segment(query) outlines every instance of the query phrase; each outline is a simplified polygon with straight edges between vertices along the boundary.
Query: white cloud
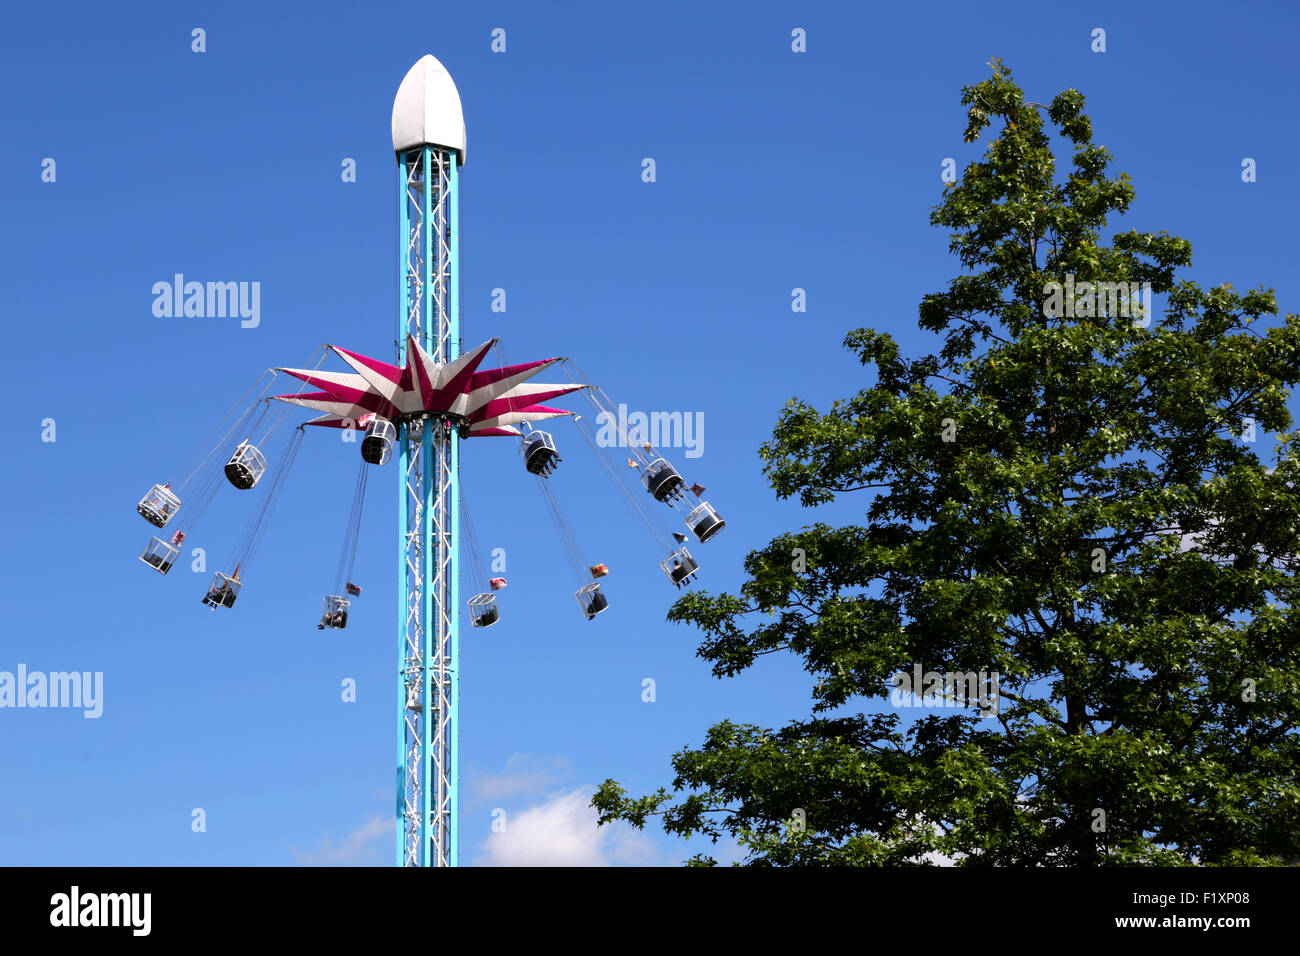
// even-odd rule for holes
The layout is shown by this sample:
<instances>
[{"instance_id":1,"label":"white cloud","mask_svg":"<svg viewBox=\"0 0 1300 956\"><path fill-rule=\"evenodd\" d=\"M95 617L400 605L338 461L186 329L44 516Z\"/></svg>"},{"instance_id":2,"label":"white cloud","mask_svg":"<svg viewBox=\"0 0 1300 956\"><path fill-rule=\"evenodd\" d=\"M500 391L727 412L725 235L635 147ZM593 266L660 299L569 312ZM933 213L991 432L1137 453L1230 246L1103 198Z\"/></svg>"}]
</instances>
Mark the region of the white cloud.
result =
<instances>
[{"instance_id":1,"label":"white cloud","mask_svg":"<svg viewBox=\"0 0 1300 956\"><path fill-rule=\"evenodd\" d=\"M317 849L313 851L301 851L291 846L291 850L298 865L311 866L374 866L391 864L395 853L394 846L395 821L378 814L369 821L347 835L337 845L328 837L322 839Z\"/></svg>"},{"instance_id":2,"label":"white cloud","mask_svg":"<svg viewBox=\"0 0 1300 956\"><path fill-rule=\"evenodd\" d=\"M646 835L621 822L598 828L596 810L589 805L594 788L580 787L570 791L556 793L544 802L515 813L506 813L504 831L491 833L481 845L476 864L484 866L561 866L664 865L661 856Z\"/></svg>"},{"instance_id":3,"label":"white cloud","mask_svg":"<svg viewBox=\"0 0 1300 956\"><path fill-rule=\"evenodd\" d=\"M490 830L492 821L501 817L488 811L505 808L505 830L489 833L472 862L465 851L461 856L462 865L499 866L557 866L672 865L647 835L622 822L598 828L596 810L589 805L594 789L591 785L556 791L574 776L572 762L566 758L517 753L509 758L502 772L494 774L471 768L465 777L460 832L466 850L478 835ZM298 865L337 866L379 866L392 864L395 826L392 816L379 814L338 841L326 836L313 851L289 847Z\"/></svg>"},{"instance_id":4,"label":"white cloud","mask_svg":"<svg viewBox=\"0 0 1300 956\"><path fill-rule=\"evenodd\" d=\"M531 754L515 753L507 760L505 768L501 773L492 773L470 768L467 775L465 797L461 807L468 808L483 803L497 805L512 798L525 798L539 796L544 792L561 784L573 776L572 761L562 757L541 757Z\"/></svg>"}]
</instances>

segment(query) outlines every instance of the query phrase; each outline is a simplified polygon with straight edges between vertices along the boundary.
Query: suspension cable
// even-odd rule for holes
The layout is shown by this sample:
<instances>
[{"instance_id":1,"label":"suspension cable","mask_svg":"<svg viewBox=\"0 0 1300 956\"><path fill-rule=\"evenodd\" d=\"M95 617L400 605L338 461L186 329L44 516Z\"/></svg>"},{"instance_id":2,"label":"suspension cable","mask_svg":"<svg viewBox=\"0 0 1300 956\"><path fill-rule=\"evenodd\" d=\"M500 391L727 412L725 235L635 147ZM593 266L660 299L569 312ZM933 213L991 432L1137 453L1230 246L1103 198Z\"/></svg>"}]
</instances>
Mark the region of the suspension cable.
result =
<instances>
[{"instance_id":1,"label":"suspension cable","mask_svg":"<svg viewBox=\"0 0 1300 956\"><path fill-rule=\"evenodd\" d=\"M269 520L273 509L278 502L289 472L295 460L304 436L304 426L298 426L292 435L278 471L269 490L247 551L240 563L247 564L259 547L269 525Z\"/></svg>"},{"instance_id":2,"label":"suspension cable","mask_svg":"<svg viewBox=\"0 0 1300 956\"><path fill-rule=\"evenodd\" d=\"M282 423L287 419L289 403L279 402L267 431L254 444L261 445L269 442ZM309 362L315 357L315 363L309 370L313 373L318 372L327 355L326 345L319 345L309 358ZM306 381L299 379L297 388L293 393L293 397L299 396L308 385ZM256 432L265 417L265 413L258 420L258 425L250 429L250 435ZM265 405L269 408L271 399L265 399Z\"/></svg>"},{"instance_id":3,"label":"suspension cable","mask_svg":"<svg viewBox=\"0 0 1300 956\"><path fill-rule=\"evenodd\" d=\"M177 522L177 531L181 532L182 538L190 533L206 512L224 480L224 471L220 468L211 468L203 474L195 492L187 498L190 504L182 513Z\"/></svg>"},{"instance_id":4,"label":"suspension cable","mask_svg":"<svg viewBox=\"0 0 1300 956\"><path fill-rule=\"evenodd\" d=\"M487 571L487 565L483 563L482 554L466 497L462 485L461 500L460 504L462 525L464 532L463 537L467 544L469 552L470 566L475 579Z\"/></svg>"},{"instance_id":5,"label":"suspension cable","mask_svg":"<svg viewBox=\"0 0 1300 956\"><path fill-rule=\"evenodd\" d=\"M585 582L590 573L589 566L584 563L581 552L552 494L547 481L536 475L537 483L557 531L557 536L561 547L577 579L581 582Z\"/></svg>"},{"instance_id":6,"label":"suspension cable","mask_svg":"<svg viewBox=\"0 0 1300 956\"><path fill-rule=\"evenodd\" d=\"M363 460L361 464L361 468L354 486L354 493L345 528L343 545L337 567L334 594L340 594L345 584L350 582L358 548L365 492L369 473L370 465Z\"/></svg>"},{"instance_id":7,"label":"suspension cable","mask_svg":"<svg viewBox=\"0 0 1300 956\"><path fill-rule=\"evenodd\" d=\"M624 500L638 517L643 520L655 540L670 552L674 549L670 546L661 529L657 527L639 501L639 495L635 494L627 487L627 483L619 478L605 456L600 451L593 437L580 416L574 416L575 425L622 495ZM657 552L656 560L661 559L663 553Z\"/></svg>"},{"instance_id":8,"label":"suspension cable","mask_svg":"<svg viewBox=\"0 0 1300 956\"><path fill-rule=\"evenodd\" d=\"M659 449L649 441L649 436L635 436L625 429L614 410L614 402L600 386L588 385L587 397L597 412L613 425L631 453L630 457L644 468L657 459L669 460ZM693 506L682 496L674 496L666 503L685 518L690 514ZM566 368L575 384L580 384L582 374L573 360L565 358L561 364L572 365L572 370ZM683 476L683 489L702 501L701 493L695 485L685 485ZM597 397L597 393L604 398L605 404Z\"/></svg>"},{"instance_id":9,"label":"suspension cable","mask_svg":"<svg viewBox=\"0 0 1300 956\"><path fill-rule=\"evenodd\" d=\"M357 496L355 529L353 533L351 553L344 582L345 585L352 581L359 544L360 533L363 526L363 514L364 502L369 472L368 462L363 471Z\"/></svg>"},{"instance_id":10,"label":"suspension cable","mask_svg":"<svg viewBox=\"0 0 1300 956\"><path fill-rule=\"evenodd\" d=\"M574 385L585 385L586 398L596 412L597 420L604 419L613 427L629 450L631 456L643 466L647 465L657 457L661 457L656 449L649 442L649 435L637 436L630 433L624 426L617 413L617 405L603 388L590 382L571 358L563 358L560 364Z\"/></svg>"},{"instance_id":11,"label":"suspension cable","mask_svg":"<svg viewBox=\"0 0 1300 956\"><path fill-rule=\"evenodd\" d=\"M252 557L258 548L269 524L269 518L284 486L286 478L295 460L305 432L304 426L299 425L291 437L276 473L259 509L252 516L231 557L232 562L236 568L246 569Z\"/></svg>"},{"instance_id":12,"label":"suspension cable","mask_svg":"<svg viewBox=\"0 0 1300 956\"><path fill-rule=\"evenodd\" d=\"M208 450L177 486L177 493L184 489L205 464L223 447L232 433L252 414L253 410L270 388L278 374L274 369L266 369L243 395L191 450L186 457L185 461L192 461L197 449L204 447L207 439L217 432L223 423L230 419L236 409L242 409L227 429L211 445L207 445ZM248 397L269 372L270 377L251 402L247 401Z\"/></svg>"},{"instance_id":13,"label":"suspension cable","mask_svg":"<svg viewBox=\"0 0 1300 956\"><path fill-rule=\"evenodd\" d=\"M537 474L536 480L556 532L561 548L572 570L580 584L585 584L590 575L590 566L585 563L580 549L551 491L547 479ZM497 353L498 369L503 372L511 363L505 347L498 338L492 349ZM531 423L524 423L528 431L532 430Z\"/></svg>"}]
</instances>

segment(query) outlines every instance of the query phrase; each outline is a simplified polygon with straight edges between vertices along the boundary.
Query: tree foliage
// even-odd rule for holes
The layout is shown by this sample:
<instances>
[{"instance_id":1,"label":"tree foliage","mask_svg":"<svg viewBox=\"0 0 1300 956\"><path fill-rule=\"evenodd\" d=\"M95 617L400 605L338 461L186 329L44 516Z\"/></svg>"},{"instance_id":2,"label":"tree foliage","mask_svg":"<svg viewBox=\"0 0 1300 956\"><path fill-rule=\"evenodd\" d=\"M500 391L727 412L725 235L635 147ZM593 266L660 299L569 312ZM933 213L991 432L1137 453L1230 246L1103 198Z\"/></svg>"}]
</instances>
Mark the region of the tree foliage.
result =
<instances>
[{"instance_id":1,"label":"tree foliage","mask_svg":"<svg viewBox=\"0 0 1300 956\"><path fill-rule=\"evenodd\" d=\"M1135 195L1128 174L1110 175L1111 155L1094 141L1082 94L1066 89L1047 106L1027 102L1008 69L995 59L991 77L963 90L967 143L1000 126L982 158L947 188L930 221L947 229L964 273L919 303L919 327L935 334L939 353L908 361L888 333L861 327L844 338L875 382L823 413L794 398L759 454L775 494L815 508L850 494L863 498L865 524L840 528L817 522L748 555L740 595L693 593L675 603L668 619L693 624L705 635L698 652L720 678L742 674L762 654L792 652L816 680L809 717L776 730L725 721L710 728L702 746L675 755L672 789L634 798L609 779L592 800L603 823L621 819L641 827L654 816L670 834L739 840L753 865L1087 865L1277 864L1300 856L1300 630L1293 571L1300 544L1300 505L1286 399L1300 372L1300 320L1291 315L1264 331L1253 324L1278 312L1273 292L1203 287L1174 275L1191 264L1191 244L1170 234L1128 231L1100 240L1109 215L1127 211ZM970 706L903 710L891 704L893 675L920 667L939 672L997 671L1000 694L995 717ZM1124 314L1132 298L1087 297L1088 283L1145 283L1167 303L1162 316ZM1251 419L1259 433L1279 435L1272 468L1247 440ZM1052 137L1073 153L1068 172L1059 178Z\"/></svg>"}]
</instances>

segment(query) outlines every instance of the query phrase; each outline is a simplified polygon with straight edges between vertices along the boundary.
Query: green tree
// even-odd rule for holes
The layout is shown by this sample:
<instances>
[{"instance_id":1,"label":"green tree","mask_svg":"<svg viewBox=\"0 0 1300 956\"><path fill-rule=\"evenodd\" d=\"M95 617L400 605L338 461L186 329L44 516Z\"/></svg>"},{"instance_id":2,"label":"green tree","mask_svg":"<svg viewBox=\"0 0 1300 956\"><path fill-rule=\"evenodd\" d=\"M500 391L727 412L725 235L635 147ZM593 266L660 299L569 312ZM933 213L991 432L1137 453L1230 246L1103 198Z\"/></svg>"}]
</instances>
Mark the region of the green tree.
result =
<instances>
[{"instance_id":1,"label":"green tree","mask_svg":"<svg viewBox=\"0 0 1300 956\"><path fill-rule=\"evenodd\" d=\"M966 865L1277 864L1300 855L1299 621L1292 564L1300 547L1300 507L1286 398L1300 374L1300 318L1290 315L1264 332L1250 325L1277 312L1274 294L1175 281L1175 269L1191 265L1191 244L1175 236L1131 231L1098 241L1109 214L1126 210L1135 195L1128 175L1107 176L1110 153L1095 143L1081 93L1066 89L1047 106L1029 102L997 59L990 78L963 90L969 143L996 122L999 135L945 192L930 221L948 230L965 273L919 304L919 325L943 343L939 353L907 362L890 335L864 327L844 339L876 381L823 414L797 399L789 401L760 457L776 494L814 508L850 494L865 496L865 526L807 525L748 555L741 595L692 593L674 604L668 619L693 624L706 636L697 652L720 678L738 675L763 654L791 651L817 679L809 717L775 730L725 721L710 728L703 746L675 754L672 789L634 798L608 779L592 799L602 822L659 819L669 834L738 839L753 865L925 864L946 857ZM927 671L998 673L996 716L972 706L900 710L889 705L894 677L919 665ZM1280 438L1271 469L1251 450L1247 422ZM1074 152L1070 173L1059 183L1047 120ZM1162 320L1141 312L1141 282L1167 301ZM873 713L851 713L875 698Z\"/></svg>"}]
</instances>

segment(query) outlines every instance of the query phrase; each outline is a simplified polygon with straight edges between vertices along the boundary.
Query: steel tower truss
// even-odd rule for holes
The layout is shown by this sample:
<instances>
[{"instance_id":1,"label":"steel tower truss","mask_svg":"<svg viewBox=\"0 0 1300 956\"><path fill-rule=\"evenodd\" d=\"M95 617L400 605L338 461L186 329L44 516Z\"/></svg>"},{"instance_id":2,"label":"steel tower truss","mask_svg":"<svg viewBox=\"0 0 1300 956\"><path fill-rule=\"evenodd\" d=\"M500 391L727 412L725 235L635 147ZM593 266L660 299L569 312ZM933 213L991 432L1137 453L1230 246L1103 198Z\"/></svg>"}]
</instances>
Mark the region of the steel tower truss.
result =
<instances>
[{"instance_id":1,"label":"steel tower truss","mask_svg":"<svg viewBox=\"0 0 1300 956\"><path fill-rule=\"evenodd\" d=\"M458 422L426 412L399 422L399 521L399 733L396 844L398 866L456 866L458 858L458 661L459 657L457 552L459 535ZM399 152L399 298L397 366L404 367L408 332L443 366L459 355L459 213L456 151L427 146Z\"/></svg>"}]
</instances>

